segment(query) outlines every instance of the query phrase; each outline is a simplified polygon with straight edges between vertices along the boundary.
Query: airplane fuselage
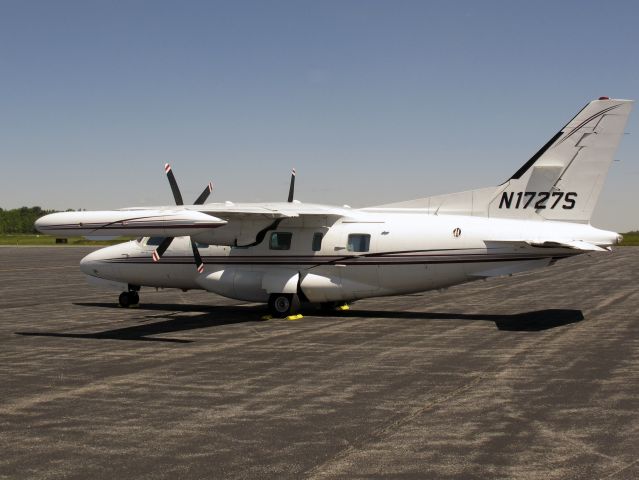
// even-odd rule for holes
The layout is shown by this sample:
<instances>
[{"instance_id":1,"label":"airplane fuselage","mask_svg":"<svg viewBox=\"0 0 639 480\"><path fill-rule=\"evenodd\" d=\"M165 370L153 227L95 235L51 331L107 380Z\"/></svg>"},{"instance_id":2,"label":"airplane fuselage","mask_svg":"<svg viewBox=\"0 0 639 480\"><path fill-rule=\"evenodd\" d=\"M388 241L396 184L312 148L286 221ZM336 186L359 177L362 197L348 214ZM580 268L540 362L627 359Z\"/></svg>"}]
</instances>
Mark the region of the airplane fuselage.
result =
<instances>
[{"instance_id":1,"label":"airplane fuselage","mask_svg":"<svg viewBox=\"0 0 639 480\"><path fill-rule=\"evenodd\" d=\"M576 239L597 246L608 246L618 243L618 233L596 229L589 225L566 222L495 219L455 215L436 215L421 213L353 210L353 218L344 217L331 224L325 218L319 217L302 225L296 220L283 220L273 229L266 231L259 243L247 247L208 245L195 236L205 268L203 274L195 270L189 237L178 237L158 263L153 261L152 254L159 240L148 237L98 250L82 259L81 268L87 275L129 285L185 289L202 289L240 300L267 302L271 293L293 293L312 303L347 301L370 297L403 294L438 289L478 279L511 274L547 266L556 261L585 251L558 245L557 240L567 245ZM545 238L552 238L554 243L544 244Z\"/></svg>"}]
</instances>

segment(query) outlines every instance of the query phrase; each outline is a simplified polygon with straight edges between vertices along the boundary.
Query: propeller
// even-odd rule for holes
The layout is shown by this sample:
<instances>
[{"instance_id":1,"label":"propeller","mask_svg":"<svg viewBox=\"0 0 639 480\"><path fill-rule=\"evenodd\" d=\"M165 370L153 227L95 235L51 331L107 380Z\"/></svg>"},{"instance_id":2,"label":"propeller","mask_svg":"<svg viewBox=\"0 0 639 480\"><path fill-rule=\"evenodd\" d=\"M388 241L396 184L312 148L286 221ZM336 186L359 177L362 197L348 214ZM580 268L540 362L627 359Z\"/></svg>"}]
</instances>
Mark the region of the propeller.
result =
<instances>
[{"instance_id":1,"label":"propeller","mask_svg":"<svg viewBox=\"0 0 639 480\"><path fill-rule=\"evenodd\" d=\"M293 168L291 173L290 188L289 186L288 202L292 204L294 197L294 191L296 174L296 170Z\"/></svg>"},{"instance_id":2,"label":"propeller","mask_svg":"<svg viewBox=\"0 0 639 480\"><path fill-rule=\"evenodd\" d=\"M170 164L166 163L164 167L175 201L176 205L180 206L183 205L183 199ZM153 261L158 262L171 244L175 237L166 237L158 246L152 255ZM204 265L197 246L191 237L189 237L193 253L193 255L197 271L200 273L204 273ZM210 181L207 186L194 202L194 205L202 205L212 192L213 186Z\"/></svg>"},{"instance_id":3,"label":"propeller","mask_svg":"<svg viewBox=\"0 0 639 480\"><path fill-rule=\"evenodd\" d=\"M210 181L207 186L197 199L195 200L194 205L200 205L204 204L204 203L209 196L212 191L213 187L213 185Z\"/></svg>"},{"instance_id":4,"label":"propeller","mask_svg":"<svg viewBox=\"0 0 639 480\"><path fill-rule=\"evenodd\" d=\"M176 180L172 170L170 164L166 163L164 167L175 201L176 205L180 206L183 205L183 200Z\"/></svg>"},{"instance_id":5,"label":"propeller","mask_svg":"<svg viewBox=\"0 0 639 480\"><path fill-rule=\"evenodd\" d=\"M203 273L204 271L204 263L199 253L199 252L198 248L195 242L191 239L191 244L193 255L198 273Z\"/></svg>"},{"instance_id":6,"label":"propeller","mask_svg":"<svg viewBox=\"0 0 639 480\"><path fill-rule=\"evenodd\" d=\"M175 201L176 205L180 206L183 205L183 199L170 164L166 163L164 167ZM170 246L175 237L166 237L157 247L152 256L154 262L159 262L162 256ZM198 272L203 274L204 270L204 263L201 257L196 243L189 237L192 249L194 261ZM193 205L202 205L206 201L213 189L213 185L210 181L205 188L195 201ZM296 171L293 167L291 175L288 198L288 202L292 203L294 199L294 191L296 175Z\"/></svg>"}]
</instances>

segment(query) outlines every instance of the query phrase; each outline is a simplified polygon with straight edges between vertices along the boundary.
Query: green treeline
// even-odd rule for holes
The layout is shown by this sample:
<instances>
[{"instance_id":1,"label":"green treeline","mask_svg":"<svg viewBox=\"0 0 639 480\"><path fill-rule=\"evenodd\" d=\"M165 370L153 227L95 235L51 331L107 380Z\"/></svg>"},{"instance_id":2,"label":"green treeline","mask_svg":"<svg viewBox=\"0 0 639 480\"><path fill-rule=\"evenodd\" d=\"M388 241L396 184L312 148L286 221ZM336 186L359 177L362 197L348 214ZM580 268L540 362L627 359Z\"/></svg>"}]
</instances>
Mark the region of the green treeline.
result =
<instances>
[{"instance_id":1,"label":"green treeline","mask_svg":"<svg viewBox=\"0 0 639 480\"><path fill-rule=\"evenodd\" d=\"M40 217L47 214L56 212L53 210L44 210L37 206L35 207L22 207L17 209L5 210L0 207L0 234L22 234L37 233L34 227L34 222Z\"/></svg>"}]
</instances>

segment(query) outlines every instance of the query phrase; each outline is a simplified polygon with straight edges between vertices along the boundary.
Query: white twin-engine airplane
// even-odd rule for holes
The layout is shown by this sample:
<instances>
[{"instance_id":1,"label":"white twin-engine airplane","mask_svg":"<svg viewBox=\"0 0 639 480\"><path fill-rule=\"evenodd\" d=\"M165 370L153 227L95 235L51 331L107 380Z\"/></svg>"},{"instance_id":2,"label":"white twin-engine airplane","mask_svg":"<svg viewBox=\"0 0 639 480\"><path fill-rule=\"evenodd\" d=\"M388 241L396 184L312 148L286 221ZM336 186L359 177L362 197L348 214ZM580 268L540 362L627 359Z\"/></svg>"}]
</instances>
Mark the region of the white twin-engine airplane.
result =
<instances>
[{"instance_id":1,"label":"white twin-engine airplane","mask_svg":"<svg viewBox=\"0 0 639 480\"><path fill-rule=\"evenodd\" d=\"M360 209L303 203L293 200L294 170L287 203L204 203L212 188L211 183L192 205L184 205L170 165L164 166L177 206L134 208L110 211L52 213L36 221L36 228L43 233L64 237L140 236L137 240L103 248L84 257L79 265L82 271L102 284L118 284L124 290L118 300L123 307L138 304L141 286L205 290L239 300L268 303L270 313L278 318L296 314L302 303L319 304L326 308L336 308L350 301L371 297L406 294L442 288L484 278L507 275L552 265L556 260L587 252L609 250L622 239L618 233L593 228L589 222L634 102L603 97L589 103L503 184L498 186Z\"/></svg>"}]
</instances>

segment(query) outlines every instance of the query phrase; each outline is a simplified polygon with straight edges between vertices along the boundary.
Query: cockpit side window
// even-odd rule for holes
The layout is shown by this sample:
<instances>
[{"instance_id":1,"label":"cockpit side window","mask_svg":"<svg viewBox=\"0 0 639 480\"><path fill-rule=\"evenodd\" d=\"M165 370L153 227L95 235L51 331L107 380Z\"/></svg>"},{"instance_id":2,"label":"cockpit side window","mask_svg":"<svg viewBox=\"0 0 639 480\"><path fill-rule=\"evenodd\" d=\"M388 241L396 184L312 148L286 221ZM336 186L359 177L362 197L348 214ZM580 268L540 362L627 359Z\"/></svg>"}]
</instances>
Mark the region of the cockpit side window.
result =
<instances>
[{"instance_id":1,"label":"cockpit side window","mask_svg":"<svg viewBox=\"0 0 639 480\"><path fill-rule=\"evenodd\" d=\"M312 245L312 250L315 251L320 251L322 246L323 233L319 232L315 232L313 236Z\"/></svg>"}]
</instances>

